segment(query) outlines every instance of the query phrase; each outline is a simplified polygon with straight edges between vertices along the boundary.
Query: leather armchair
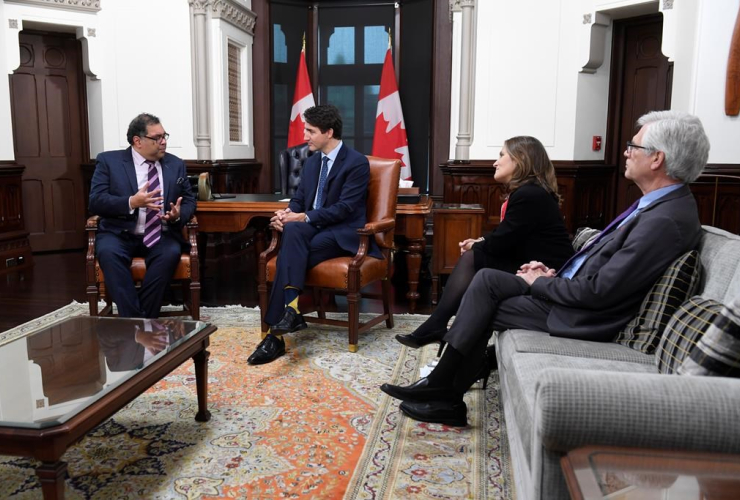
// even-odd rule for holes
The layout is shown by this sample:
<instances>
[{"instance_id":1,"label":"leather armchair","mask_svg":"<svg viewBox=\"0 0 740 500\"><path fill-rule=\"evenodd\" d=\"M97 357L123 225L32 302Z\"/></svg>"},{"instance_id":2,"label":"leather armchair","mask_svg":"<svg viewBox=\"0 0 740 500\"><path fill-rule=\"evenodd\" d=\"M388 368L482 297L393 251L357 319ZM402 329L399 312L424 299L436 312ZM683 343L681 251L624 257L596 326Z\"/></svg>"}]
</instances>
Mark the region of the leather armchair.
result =
<instances>
[{"instance_id":1,"label":"leather armchair","mask_svg":"<svg viewBox=\"0 0 740 500\"><path fill-rule=\"evenodd\" d=\"M175 316L190 315L193 320L199 320L200 295L199 267L197 237L198 223L194 214L183 230L183 235L190 245L190 250L183 253L172 278L181 283L183 296L183 311L175 311L161 312L160 316ZM88 247L86 257L86 270L87 292L90 309L90 316L97 316L112 315L112 305L110 299L107 295L104 274L95 255L95 241L100 216L92 216L87 220L86 227L88 238ZM135 257L131 265L131 272L135 282L140 283L143 279L146 272L145 258ZM98 313L98 302L100 296L107 302L102 310Z\"/></svg>"},{"instance_id":2,"label":"leather armchair","mask_svg":"<svg viewBox=\"0 0 740 500\"><path fill-rule=\"evenodd\" d=\"M361 238L357 254L352 257L340 257L324 261L308 271L305 285L320 291L314 294L314 309L319 313L317 317L303 315L306 322L348 327L349 347L350 352L357 352L359 335L385 320L387 328L393 328L393 318L390 305L393 238L395 226L397 197L401 165L400 161L369 156L370 172L367 201L367 224L357 231ZM259 256L258 287L263 333L269 328L264 319L269 297L269 284L273 281L276 270L276 259L280 245L281 232L273 231L270 246ZM348 319L344 321L326 318L319 292L328 290L348 296ZM363 296L367 298L374 298L383 300L383 313L364 323L359 322L359 304ZM378 259L367 255L371 237L383 252L384 259ZM360 291L366 286L379 280L382 286L382 294L364 294ZM301 311L307 314L314 311Z\"/></svg>"},{"instance_id":3,"label":"leather armchair","mask_svg":"<svg viewBox=\"0 0 740 500\"><path fill-rule=\"evenodd\" d=\"M279 159L279 165L281 177L281 190L283 195L288 196L293 196L300 182L303 165L306 159L314 153L309 149L307 143L302 145L291 147L280 152Z\"/></svg>"}]
</instances>

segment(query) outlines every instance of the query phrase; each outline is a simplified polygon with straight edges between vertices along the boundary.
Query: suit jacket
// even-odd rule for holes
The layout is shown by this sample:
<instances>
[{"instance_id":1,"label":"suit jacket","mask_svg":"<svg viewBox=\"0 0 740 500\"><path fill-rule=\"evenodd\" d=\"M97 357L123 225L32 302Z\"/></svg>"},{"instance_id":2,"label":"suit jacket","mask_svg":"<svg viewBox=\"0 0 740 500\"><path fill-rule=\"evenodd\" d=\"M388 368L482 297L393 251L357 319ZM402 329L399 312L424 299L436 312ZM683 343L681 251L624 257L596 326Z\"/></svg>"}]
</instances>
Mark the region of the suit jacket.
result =
<instances>
[{"instance_id":1,"label":"suit jacket","mask_svg":"<svg viewBox=\"0 0 740 500\"><path fill-rule=\"evenodd\" d=\"M96 168L92 179L89 206L90 212L100 216L99 230L118 234L134 231L140 210L136 208L133 213L129 213L129 197L135 195L138 190L138 185L131 147L123 150L104 152L97 155ZM183 244L187 244L180 231L196 211L196 201L189 183L184 162L176 156L167 153L159 161L162 168L164 207L167 212L171 203L176 203L178 197L182 197L180 221L169 225L169 233Z\"/></svg>"},{"instance_id":2,"label":"suit jacket","mask_svg":"<svg viewBox=\"0 0 740 500\"><path fill-rule=\"evenodd\" d=\"M360 240L357 230L364 227L366 223L366 204L370 172L368 160L365 156L343 144L329 173L324 188L324 202L321 208L311 209L316 195L321 167L321 154L315 154L307 158L302 171L300 183L288 207L294 212L304 212L310 219L310 223L319 229L331 231L341 248L351 253L357 253ZM368 254L377 258L384 258L372 237Z\"/></svg>"},{"instance_id":3,"label":"suit jacket","mask_svg":"<svg viewBox=\"0 0 740 500\"><path fill-rule=\"evenodd\" d=\"M537 183L526 183L510 194L505 218L496 229L484 236L484 241L473 244L476 271L482 268L493 268L513 273L517 271L522 264L534 260L544 262L549 268L558 269L573 255L574 251L555 197Z\"/></svg>"},{"instance_id":4,"label":"suit jacket","mask_svg":"<svg viewBox=\"0 0 740 500\"><path fill-rule=\"evenodd\" d=\"M533 297L552 303L547 320L548 331L555 336L610 342L619 331L637 312L642 301L654 283L672 262L682 254L697 247L702 234L695 199L686 185L676 190L655 201L622 226L609 234L596 244L575 276L570 280L562 278L537 278L530 289Z\"/></svg>"}]
</instances>

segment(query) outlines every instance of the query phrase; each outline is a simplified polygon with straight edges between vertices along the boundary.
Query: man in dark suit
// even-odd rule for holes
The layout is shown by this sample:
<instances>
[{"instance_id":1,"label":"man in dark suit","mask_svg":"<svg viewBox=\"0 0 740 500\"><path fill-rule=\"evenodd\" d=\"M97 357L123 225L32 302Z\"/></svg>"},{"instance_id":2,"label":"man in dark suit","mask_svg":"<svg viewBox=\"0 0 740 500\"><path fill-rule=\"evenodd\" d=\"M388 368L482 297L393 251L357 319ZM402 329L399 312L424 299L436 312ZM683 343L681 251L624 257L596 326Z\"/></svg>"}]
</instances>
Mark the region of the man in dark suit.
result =
<instances>
[{"instance_id":1,"label":"man in dark suit","mask_svg":"<svg viewBox=\"0 0 740 500\"><path fill-rule=\"evenodd\" d=\"M89 208L91 212L101 217L96 238L96 254L105 277L106 287L121 317L158 318L163 295L179 262L183 247L187 245L181 233L182 228L195 212L196 202L188 181L184 161L166 152L168 136L158 118L150 114L142 113L132 120L128 128L127 139L131 147L124 150L104 152L98 155L91 186ZM130 269L132 259L137 256L145 257L147 271L143 282L137 293Z\"/></svg>"},{"instance_id":2,"label":"man in dark suit","mask_svg":"<svg viewBox=\"0 0 740 500\"><path fill-rule=\"evenodd\" d=\"M272 361L285 353L285 344L280 335L306 328L306 324L298 308L298 298L304 286L306 271L321 262L336 257L356 254L360 240L357 230L366 224L366 199L370 172L367 158L342 143L342 120L337 108L331 105L318 105L304 111L304 137L311 151L321 151L305 161L297 191L286 209L278 211L271 220L270 227L283 233L280 252L277 259L277 268L265 317L266 323L272 327L267 335L248 359L249 364L262 364ZM384 258L373 240L368 254L377 258Z\"/></svg>"},{"instance_id":3,"label":"man in dark suit","mask_svg":"<svg viewBox=\"0 0 740 500\"><path fill-rule=\"evenodd\" d=\"M641 189L643 196L604 230L598 240L569 260L558 273L539 262L524 263L517 276L490 269L479 270L465 294L455 320L444 339L449 345L438 365L430 375L407 387L385 384L380 388L389 395L403 400L400 409L414 419L462 426L466 425L466 408L462 396L476 379L488 375L490 364L483 355L493 330L521 328L545 332L555 336L604 342L611 341L636 313L643 299L655 281L676 258L697 246L700 240L701 228L695 201L687 185L700 175L708 160L709 142L699 118L672 110L647 113L638 122L640 129L626 148L626 178L632 180Z\"/></svg>"}]
</instances>

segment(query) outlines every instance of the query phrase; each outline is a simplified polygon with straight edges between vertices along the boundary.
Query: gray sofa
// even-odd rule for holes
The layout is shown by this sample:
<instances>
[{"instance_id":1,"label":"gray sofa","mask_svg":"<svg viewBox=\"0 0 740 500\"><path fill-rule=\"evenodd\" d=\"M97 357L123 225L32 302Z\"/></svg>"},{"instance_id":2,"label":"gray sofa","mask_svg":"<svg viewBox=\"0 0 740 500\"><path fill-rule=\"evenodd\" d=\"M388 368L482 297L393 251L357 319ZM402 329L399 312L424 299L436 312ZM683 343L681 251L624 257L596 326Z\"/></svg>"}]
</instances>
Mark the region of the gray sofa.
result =
<instances>
[{"instance_id":1,"label":"gray sofa","mask_svg":"<svg viewBox=\"0 0 740 500\"><path fill-rule=\"evenodd\" d=\"M499 333L495 339L501 385L501 392L513 464L518 499L570 499L559 460L571 450L588 445L602 445L730 453L740 453L740 380L720 377L694 377L659 374L654 357L615 343L600 343L550 337L542 333L523 330L511 330ZM726 303L740 295L740 237L706 225L699 250L702 267L702 278L699 295Z\"/></svg>"}]
</instances>

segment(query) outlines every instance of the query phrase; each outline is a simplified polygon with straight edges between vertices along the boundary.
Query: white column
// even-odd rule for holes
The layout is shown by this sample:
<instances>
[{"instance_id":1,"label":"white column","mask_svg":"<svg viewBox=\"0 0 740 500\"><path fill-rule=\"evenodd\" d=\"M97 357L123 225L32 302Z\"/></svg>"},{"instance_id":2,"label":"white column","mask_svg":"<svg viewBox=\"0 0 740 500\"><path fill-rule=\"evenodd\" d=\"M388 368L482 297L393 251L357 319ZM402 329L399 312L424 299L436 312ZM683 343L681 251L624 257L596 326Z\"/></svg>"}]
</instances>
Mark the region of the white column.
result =
<instances>
[{"instance_id":1,"label":"white column","mask_svg":"<svg viewBox=\"0 0 740 500\"><path fill-rule=\"evenodd\" d=\"M210 6L213 0L188 0L190 5L191 25L192 66L194 127L195 144L198 160L211 160L211 136L209 118L208 62L207 58L209 37L207 31L208 22L210 15Z\"/></svg>"},{"instance_id":2,"label":"white column","mask_svg":"<svg viewBox=\"0 0 740 500\"><path fill-rule=\"evenodd\" d=\"M473 133L474 72L475 42L475 0L459 0L459 5L462 11L462 23L461 36L462 40L460 66L459 115L459 122L457 138L455 149L455 160L462 161L468 161L470 157L470 147L472 143Z\"/></svg>"}]
</instances>

